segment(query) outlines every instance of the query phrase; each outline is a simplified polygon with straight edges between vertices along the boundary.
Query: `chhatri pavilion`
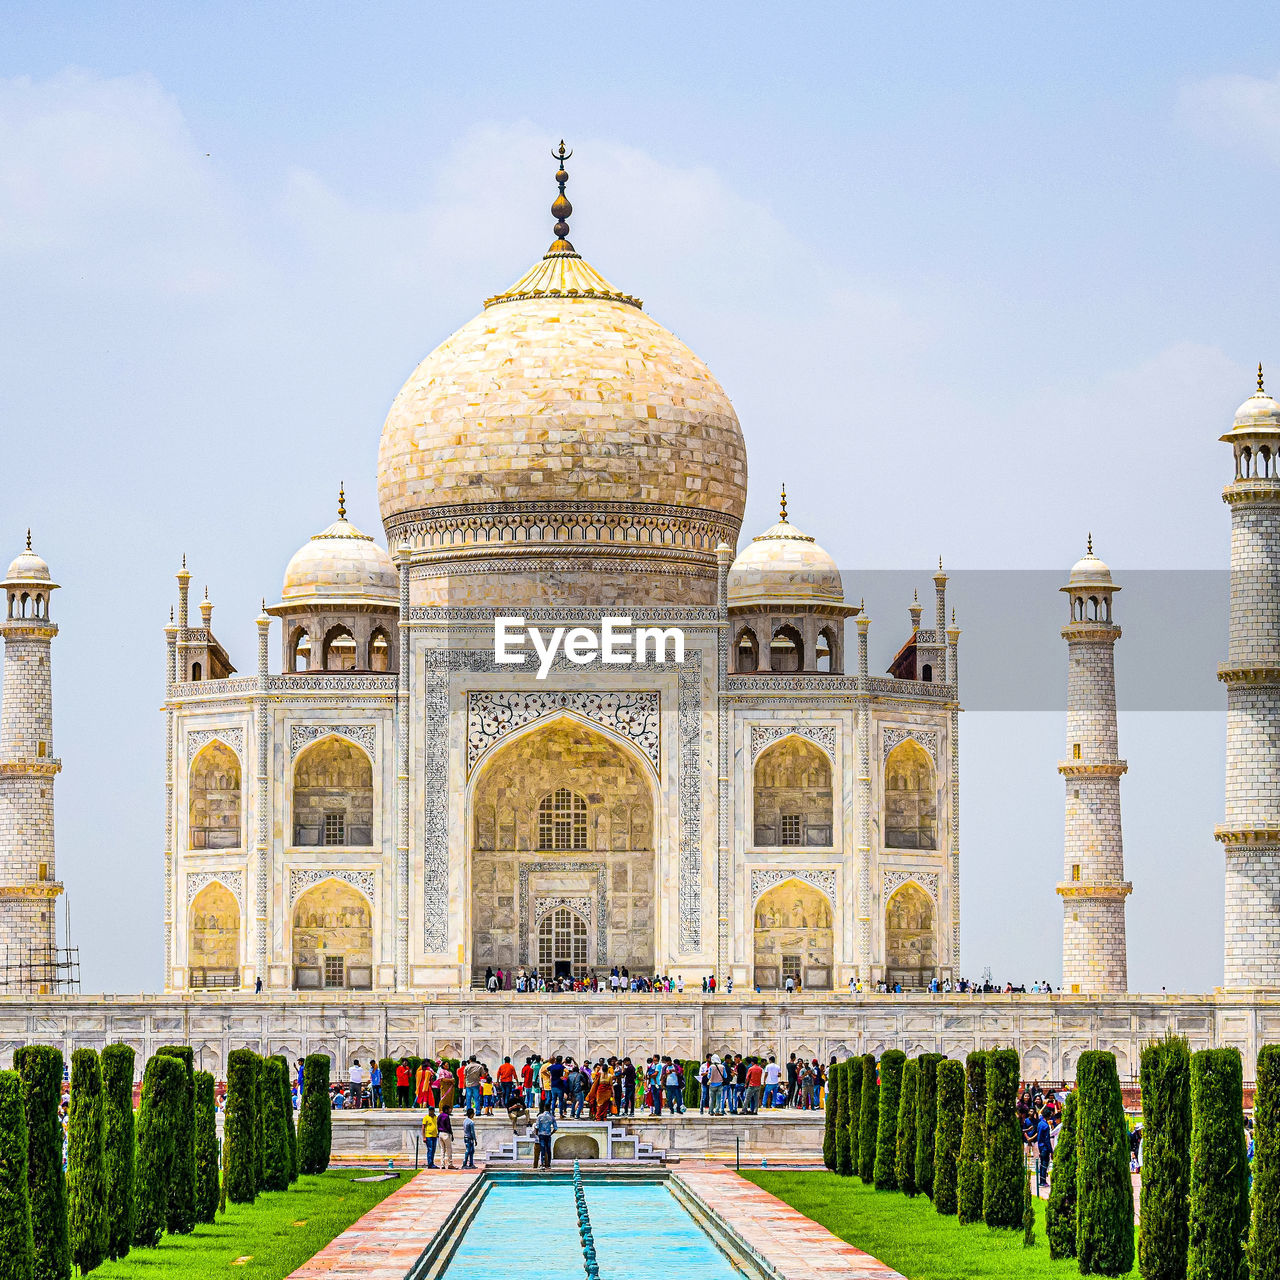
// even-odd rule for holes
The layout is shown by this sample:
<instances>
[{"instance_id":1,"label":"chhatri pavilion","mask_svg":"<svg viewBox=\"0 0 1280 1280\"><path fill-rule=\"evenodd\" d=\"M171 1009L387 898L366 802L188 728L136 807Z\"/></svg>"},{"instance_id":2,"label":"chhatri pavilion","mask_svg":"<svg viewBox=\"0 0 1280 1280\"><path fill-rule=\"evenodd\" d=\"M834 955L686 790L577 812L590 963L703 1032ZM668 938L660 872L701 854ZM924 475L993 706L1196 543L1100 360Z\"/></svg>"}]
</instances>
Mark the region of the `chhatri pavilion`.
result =
<instances>
[{"instance_id":1,"label":"chhatri pavilion","mask_svg":"<svg viewBox=\"0 0 1280 1280\"><path fill-rule=\"evenodd\" d=\"M424 358L395 397L382 430L377 473L383 543L348 519L345 507L289 561L276 603L264 607L254 670L240 675L215 637L207 598L194 619L185 561L168 638L165 987L399 991L470 988L489 968L582 976L618 968L777 990L792 976L805 990L842 989L854 978L915 986L959 972L957 646L939 567L930 626L916 603L889 673L868 671L868 617L849 598L834 560L782 512L778 523L740 544L748 473L743 433L728 394L689 348L584 260L570 241L562 143L553 242L530 270ZM566 638L554 655L517 662L496 643L496 618ZM613 625L650 629L655 642L631 661L571 639Z\"/></svg>"}]
</instances>

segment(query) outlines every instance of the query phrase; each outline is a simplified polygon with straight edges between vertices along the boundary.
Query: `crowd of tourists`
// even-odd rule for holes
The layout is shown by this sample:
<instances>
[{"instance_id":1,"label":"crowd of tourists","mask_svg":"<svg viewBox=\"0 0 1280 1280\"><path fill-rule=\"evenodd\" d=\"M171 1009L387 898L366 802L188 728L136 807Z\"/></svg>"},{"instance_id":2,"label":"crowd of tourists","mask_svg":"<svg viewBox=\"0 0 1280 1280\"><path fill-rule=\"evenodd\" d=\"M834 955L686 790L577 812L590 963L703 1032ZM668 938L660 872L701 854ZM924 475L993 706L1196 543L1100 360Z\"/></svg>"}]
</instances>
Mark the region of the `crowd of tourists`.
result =
<instances>
[{"instance_id":1,"label":"crowd of tourists","mask_svg":"<svg viewBox=\"0 0 1280 1280\"><path fill-rule=\"evenodd\" d=\"M540 973L537 968L512 970L486 968L483 986L490 993L505 991L530 994L580 993L683 994L686 989L684 975L632 975L627 966L614 965L607 978L596 974L550 976ZM719 988L715 974L708 974L701 978L701 993L714 996ZM734 984L730 974L723 988L728 993L732 993Z\"/></svg>"}]
</instances>

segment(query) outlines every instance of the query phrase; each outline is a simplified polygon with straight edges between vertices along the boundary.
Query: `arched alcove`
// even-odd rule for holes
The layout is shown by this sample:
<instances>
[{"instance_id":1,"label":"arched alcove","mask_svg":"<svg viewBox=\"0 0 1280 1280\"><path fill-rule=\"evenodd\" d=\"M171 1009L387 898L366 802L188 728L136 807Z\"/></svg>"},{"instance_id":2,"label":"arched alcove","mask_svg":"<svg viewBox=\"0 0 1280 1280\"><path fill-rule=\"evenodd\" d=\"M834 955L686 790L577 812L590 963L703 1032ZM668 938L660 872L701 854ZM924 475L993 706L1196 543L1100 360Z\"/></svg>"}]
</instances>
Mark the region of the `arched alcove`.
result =
<instances>
[{"instance_id":1,"label":"arched alcove","mask_svg":"<svg viewBox=\"0 0 1280 1280\"><path fill-rule=\"evenodd\" d=\"M820 748L796 734L790 734L762 751L755 764L753 774L754 842L757 847L831 847L833 838L833 794L831 761Z\"/></svg>"},{"instance_id":2,"label":"arched alcove","mask_svg":"<svg viewBox=\"0 0 1280 1280\"><path fill-rule=\"evenodd\" d=\"M897 744L890 752L885 763L884 788L884 838L886 847L910 849L935 849L937 845L937 803L935 771L931 757L917 742L908 738Z\"/></svg>"},{"instance_id":3,"label":"arched alcove","mask_svg":"<svg viewBox=\"0 0 1280 1280\"><path fill-rule=\"evenodd\" d=\"M770 670L774 672L798 672L804 668L804 643L800 632L791 624L785 624L776 629L771 640L770 649Z\"/></svg>"},{"instance_id":4,"label":"arched alcove","mask_svg":"<svg viewBox=\"0 0 1280 1280\"><path fill-rule=\"evenodd\" d=\"M904 988L924 986L935 976L937 964L937 949L934 905L929 895L914 881L905 881L889 898L885 911L886 976L889 983L900 982Z\"/></svg>"},{"instance_id":5,"label":"arched alcove","mask_svg":"<svg viewBox=\"0 0 1280 1280\"><path fill-rule=\"evenodd\" d=\"M735 643L735 660L734 671L741 673L756 672L759 668L759 643L754 631L748 627L744 627L738 634Z\"/></svg>"},{"instance_id":6,"label":"arched alcove","mask_svg":"<svg viewBox=\"0 0 1280 1280\"><path fill-rule=\"evenodd\" d=\"M373 932L371 904L356 888L342 880L327 878L298 896L292 915L292 949L293 983L295 989L369 989L372 985Z\"/></svg>"},{"instance_id":7,"label":"arched alcove","mask_svg":"<svg viewBox=\"0 0 1280 1280\"><path fill-rule=\"evenodd\" d=\"M358 658L357 644L350 630L344 626L334 626L326 633L323 646L323 669L327 671L352 671L356 669Z\"/></svg>"},{"instance_id":8,"label":"arched alcove","mask_svg":"<svg viewBox=\"0 0 1280 1280\"><path fill-rule=\"evenodd\" d=\"M781 989L789 975L804 989L814 990L831 989L834 958L833 912L827 897L815 887L794 878L784 881L762 895L754 908L754 981L763 989Z\"/></svg>"},{"instance_id":9,"label":"arched alcove","mask_svg":"<svg viewBox=\"0 0 1280 1280\"><path fill-rule=\"evenodd\" d=\"M191 988L236 987L240 986L240 910L235 896L219 881L211 881L196 894L189 910L188 949L188 983Z\"/></svg>"},{"instance_id":10,"label":"arched alcove","mask_svg":"<svg viewBox=\"0 0 1280 1280\"><path fill-rule=\"evenodd\" d=\"M234 751L220 740L214 739L205 745L192 760L189 773L188 832L190 849L240 848L241 843L241 773L239 761Z\"/></svg>"},{"instance_id":11,"label":"arched alcove","mask_svg":"<svg viewBox=\"0 0 1280 1280\"><path fill-rule=\"evenodd\" d=\"M294 843L298 846L328 846L367 847L373 844L373 782L371 761L362 749L346 739L330 735L310 745L297 756L293 773L293 811Z\"/></svg>"}]
</instances>

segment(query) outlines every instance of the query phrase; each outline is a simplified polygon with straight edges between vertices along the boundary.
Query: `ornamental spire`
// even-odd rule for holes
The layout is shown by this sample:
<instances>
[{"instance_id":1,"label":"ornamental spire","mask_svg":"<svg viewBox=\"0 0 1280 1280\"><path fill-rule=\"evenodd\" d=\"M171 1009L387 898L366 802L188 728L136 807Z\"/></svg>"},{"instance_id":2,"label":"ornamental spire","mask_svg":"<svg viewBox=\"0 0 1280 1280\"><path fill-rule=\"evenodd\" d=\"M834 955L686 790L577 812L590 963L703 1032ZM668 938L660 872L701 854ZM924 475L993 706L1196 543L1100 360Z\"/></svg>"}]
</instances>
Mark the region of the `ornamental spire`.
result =
<instances>
[{"instance_id":1,"label":"ornamental spire","mask_svg":"<svg viewBox=\"0 0 1280 1280\"><path fill-rule=\"evenodd\" d=\"M1090 531L1087 536L1087 555L1092 556L1093 554L1092 536Z\"/></svg>"},{"instance_id":2,"label":"ornamental spire","mask_svg":"<svg viewBox=\"0 0 1280 1280\"><path fill-rule=\"evenodd\" d=\"M1261 395L1265 394L1263 375L1263 366L1260 361L1258 365L1257 384L1257 393Z\"/></svg>"},{"instance_id":3,"label":"ornamental spire","mask_svg":"<svg viewBox=\"0 0 1280 1280\"><path fill-rule=\"evenodd\" d=\"M565 193L565 189L569 176L565 168L565 161L573 155L572 151L566 151L565 144L562 138L557 151L553 151L552 156L560 163L555 177L560 192L551 206L551 211L556 219L553 229L556 238L547 252L547 256L558 254L573 254L577 252L567 238L569 230L567 218L573 213L573 208Z\"/></svg>"},{"instance_id":4,"label":"ornamental spire","mask_svg":"<svg viewBox=\"0 0 1280 1280\"><path fill-rule=\"evenodd\" d=\"M32 540L31 529L28 527L26 534L26 550L31 553L32 550Z\"/></svg>"},{"instance_id":5,"label":"ornamental spire","mask_svg":"<svg viewBox=\"0 0 1280 1280\"><path fill-rule=\"evenodd\" d=\"M780 519L782 523L787 523L787 498L785 484L784 482L781 487L780 504Z\"/></svg>"},{"instance_id":6,"label":"ornamental spire","mask_svg":"<svg viewBox=\"0 0 1280 1280\"><path fill-rule=\"evenodd\" d=\"M340 481L339 499L338 508L338 516L341 521L346 519L345 497L344 482Z\"/></svg>"}]
</instances>

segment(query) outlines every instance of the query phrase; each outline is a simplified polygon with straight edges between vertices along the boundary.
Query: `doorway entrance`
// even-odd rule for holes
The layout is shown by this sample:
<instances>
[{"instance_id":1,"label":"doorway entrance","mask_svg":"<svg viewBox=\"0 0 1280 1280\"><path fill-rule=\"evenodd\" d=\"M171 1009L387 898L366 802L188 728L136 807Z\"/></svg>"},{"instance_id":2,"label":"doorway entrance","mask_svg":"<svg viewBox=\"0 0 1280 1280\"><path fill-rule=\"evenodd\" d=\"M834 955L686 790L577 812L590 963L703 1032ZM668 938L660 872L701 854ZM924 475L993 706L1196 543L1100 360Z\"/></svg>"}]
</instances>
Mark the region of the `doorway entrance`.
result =
<instances>
[{"instance_id":1,"label":"doorway entrance","mask_svg":"<svg viewBox=\"0 0 1280 1280\"><path fill-rule=\"evenodd\" d=\"M566 906L558 906L544 917L539 926L538 947L538 968L541 973L553 975L557 979L584 972L587 965L587 925L579 915Z\"/></svg>"}]
</instances>

